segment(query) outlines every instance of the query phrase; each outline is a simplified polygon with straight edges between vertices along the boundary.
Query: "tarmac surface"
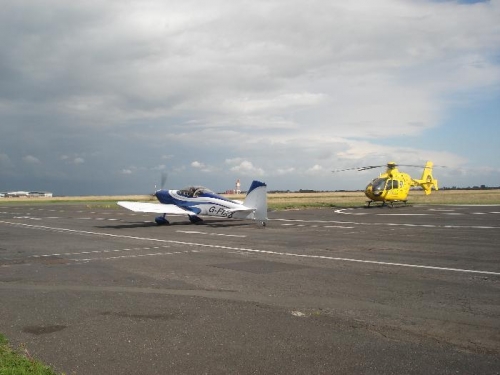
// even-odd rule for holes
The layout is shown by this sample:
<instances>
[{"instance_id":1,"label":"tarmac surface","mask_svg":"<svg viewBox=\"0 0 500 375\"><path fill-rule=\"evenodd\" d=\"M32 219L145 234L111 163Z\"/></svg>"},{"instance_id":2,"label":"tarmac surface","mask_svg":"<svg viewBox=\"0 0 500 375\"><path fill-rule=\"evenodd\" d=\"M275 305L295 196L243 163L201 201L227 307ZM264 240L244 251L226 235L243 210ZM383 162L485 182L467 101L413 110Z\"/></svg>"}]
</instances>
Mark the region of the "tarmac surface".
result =
<instances>
[{"instance_id":1,"label":"tarmac surface","mask_svg":"<svg viewBox=\"0 0 500 375\"><path fill-rule=\"evenodd\" d=\"M155 226L153 214L135 214L118 207L93 207L80 204L0 206L0 332L7 336L13 346L24 345L31 355L67 374L457 374L500 374L500 206L424 206L306 210L270 212L266 228L250 221L207 219L201 225L190 224L187 217L171 216L171 226Z\"/></svg>"}]
</instances>

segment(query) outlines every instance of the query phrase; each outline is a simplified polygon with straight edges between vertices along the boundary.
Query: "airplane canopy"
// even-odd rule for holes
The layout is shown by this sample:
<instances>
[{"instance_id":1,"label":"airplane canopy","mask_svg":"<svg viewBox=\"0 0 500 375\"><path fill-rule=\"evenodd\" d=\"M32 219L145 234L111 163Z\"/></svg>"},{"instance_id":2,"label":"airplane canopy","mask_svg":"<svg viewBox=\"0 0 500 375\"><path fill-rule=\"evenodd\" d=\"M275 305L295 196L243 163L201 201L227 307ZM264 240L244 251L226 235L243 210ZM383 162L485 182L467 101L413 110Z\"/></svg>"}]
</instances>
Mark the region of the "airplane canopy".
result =
<instances>
[{"instance_id":1,"label":"airplane canopy","mask_svg":"<svg viewBox=\"0 0 500 375\"><path fill-rule=\"evenodd\" d=\"M178 191L178 194L188 197L195 197L200 196L200 195L209 193L210 194L214 194L214 192L207 188L202 186L190 186L182 189Z\"/></svg>"}]
</instances>

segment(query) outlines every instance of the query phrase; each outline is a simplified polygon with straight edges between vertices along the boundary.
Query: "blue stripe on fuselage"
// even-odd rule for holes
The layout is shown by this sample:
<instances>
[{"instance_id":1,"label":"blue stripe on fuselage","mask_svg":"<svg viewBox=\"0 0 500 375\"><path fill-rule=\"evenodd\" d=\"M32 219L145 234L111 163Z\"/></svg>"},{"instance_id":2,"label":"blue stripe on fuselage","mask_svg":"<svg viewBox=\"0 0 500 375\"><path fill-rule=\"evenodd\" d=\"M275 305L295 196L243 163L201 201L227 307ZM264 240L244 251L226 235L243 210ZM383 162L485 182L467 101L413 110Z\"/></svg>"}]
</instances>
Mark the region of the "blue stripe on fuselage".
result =
<instances>
[{"instance_id":1,"label":"blue stripe on fuselage","mask_svg":"<svg viewBox=\"0 0 500 375\"><path fill-rule=\"evenodd\" d=\"M202 209L198 206L215 206L220 207L224 209L230 209L229 205L223 203L229 203L236 204L236 203L217 195L213 193L204 193L197 197L186 198L184 199L179 199L171 195L169 190L161 190L154 193L160 203L167 204L172 204L192 212L196 215L202 213ZM210 207L206 207L207 210Z\"/></svg>"}]
</instances>

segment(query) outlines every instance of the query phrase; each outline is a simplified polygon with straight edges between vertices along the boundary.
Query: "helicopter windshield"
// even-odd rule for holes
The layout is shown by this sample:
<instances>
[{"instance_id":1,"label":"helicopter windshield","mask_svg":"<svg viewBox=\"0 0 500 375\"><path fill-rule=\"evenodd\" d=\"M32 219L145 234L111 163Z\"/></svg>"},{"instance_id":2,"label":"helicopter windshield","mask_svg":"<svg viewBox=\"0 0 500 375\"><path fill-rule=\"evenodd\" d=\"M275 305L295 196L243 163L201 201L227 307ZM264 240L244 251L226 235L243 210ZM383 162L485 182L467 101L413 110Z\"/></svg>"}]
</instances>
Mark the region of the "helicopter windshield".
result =
<instances>
[{"instance_id":1,"label":"helicopter windshield","mask_svg":"<svg viewBox=\"0 0 500 375\"><path fill-rule=\"evenodd\" d=\"M369 185L369 186L372 185L372 189L374 192L377 191L383 191L385 187L387 179L388 178L375 178Z\"/></svg>"}]
</instances>

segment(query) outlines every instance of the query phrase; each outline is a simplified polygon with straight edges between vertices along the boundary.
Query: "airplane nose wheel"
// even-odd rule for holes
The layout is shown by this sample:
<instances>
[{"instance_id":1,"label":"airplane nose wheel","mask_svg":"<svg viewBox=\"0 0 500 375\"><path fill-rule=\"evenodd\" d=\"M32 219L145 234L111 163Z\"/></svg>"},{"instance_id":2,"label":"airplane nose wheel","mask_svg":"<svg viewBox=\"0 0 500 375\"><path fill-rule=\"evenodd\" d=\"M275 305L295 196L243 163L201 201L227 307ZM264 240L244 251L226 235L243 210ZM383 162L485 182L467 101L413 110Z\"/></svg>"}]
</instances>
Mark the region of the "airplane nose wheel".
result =
<instances>
[{"instance_id":1,"label":"airplane nose wheel","mask_svg":"<svg viewBox=\"0 0 500 375\"><path fill-rule=\"evenodd\" d=\"M159 216L155 218L155 221L157 225L168 225L169 223L169 222L166 218L164 214L163 216Z\"/></svg>"}]
</instances>

